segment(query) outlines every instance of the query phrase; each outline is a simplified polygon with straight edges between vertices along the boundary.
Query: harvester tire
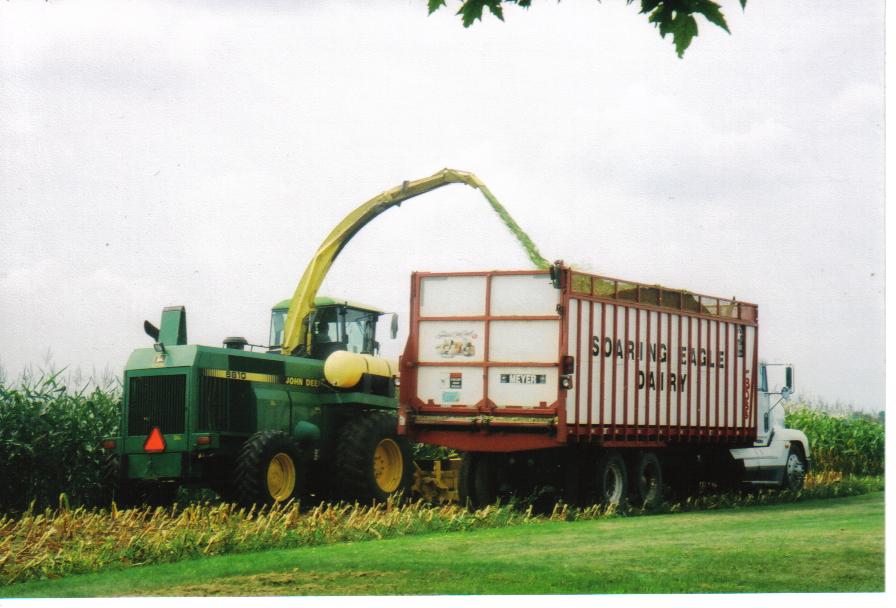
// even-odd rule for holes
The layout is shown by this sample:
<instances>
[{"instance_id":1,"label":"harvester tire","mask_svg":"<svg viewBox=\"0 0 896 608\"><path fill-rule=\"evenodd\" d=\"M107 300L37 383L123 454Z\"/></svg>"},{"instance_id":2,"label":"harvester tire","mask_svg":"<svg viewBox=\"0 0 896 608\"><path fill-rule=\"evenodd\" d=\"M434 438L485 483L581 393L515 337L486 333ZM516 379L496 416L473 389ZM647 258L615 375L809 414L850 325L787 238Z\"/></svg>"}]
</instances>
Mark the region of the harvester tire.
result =
<instances>
[{"instance_id":1,"label":"harvester tire","mask_svg":"<svg viewBox=\"0 0 896 608\"><path fill-rule=\"evenodd\" d=\"M660 460L654 452L639 452L634 459L629 483L630 497L632 504L649 510L655 508L663 502L663 492L664 484Z\"/></svg>"},{"instance_id":2,"label":"harvester tire","mask_svg":"<svg viewBox=\"0 0 896 608\"><path fill-rule=\"evenodd\" d=\"M108 505L114 502L118 507L125 508L134 506L136 497L133 486L127 484L123 484L121 480L120 461L119 455L113 451L105 455L102 469L103 502Z\"/></svg>"},{"instance_id":3,"label":"harvester tire","mask_svg":"<svg viewBox=\"0 0 896 608\"><path fill-rule=\"evenodd\" d=\"M120 459L117 453L112 452L105 456L103 471L104 502L108 504L115 503L118 508L128 508L145 506L156 507L168 507L174 502L179 486L174 482L128 481L122 479L120 467Z\"/></svg>"},{"instance_id":4,"label":"harvester tire","mask_svg":"<svg viewBox=\"0 0 896 608\"><path fill-rule=\"evenodd\" d=\"M397 419L395 415L378 412L360 412L347 421L340 430L334 467L338 497L348 501L367 501L385 502L390 496L399 495L409 499L414 472L413 459L410 445L406 438L397 435Z\"/></svg>"},{"instance_id":5,"label":"harvester tire","mask_svg":"<svg viewBox=\"0 0 896 608\"><path fill-rule=\"evenodd\" d=\"M597 500L605 507L623 505L628 496L628 477L625 462L620 453L615 450L609 450L598 459L596 470L596 480Z\"/></svg>"},{"instance_id":6,"label":"harvester tire","mask_svg":"<svg viewBox=\"0 0 896 608\"><path fill-rule=\"evenodd\" d=\"M268 505L284 502L297 497L303 488L304 468L301 462L300 451L295 441L286 432L269 430L255 433L243 444L237 457L233 487L237 502L246 507Z\"/></svg>"}]
</instances>

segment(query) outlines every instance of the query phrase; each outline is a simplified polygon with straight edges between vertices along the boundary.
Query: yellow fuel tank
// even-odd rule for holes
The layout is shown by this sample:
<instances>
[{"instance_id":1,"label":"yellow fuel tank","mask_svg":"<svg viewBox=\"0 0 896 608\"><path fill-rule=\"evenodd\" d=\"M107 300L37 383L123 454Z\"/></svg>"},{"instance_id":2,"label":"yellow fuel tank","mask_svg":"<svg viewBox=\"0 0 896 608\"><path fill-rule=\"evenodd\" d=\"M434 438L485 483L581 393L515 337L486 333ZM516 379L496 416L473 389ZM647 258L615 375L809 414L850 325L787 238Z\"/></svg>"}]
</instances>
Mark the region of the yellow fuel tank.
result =
<instances>
[{"instance_id":1,"label":"yellow fuel tank","mask_svg":"<svg viewBox=\"0 0 896 608\"><path fill-rule=\"evenodd\" d=\"M387 359L370 355L353 353L346 351L336 351L328 356L324 365L324 377L332 386L343 388L351 388L359 384L364 373L390 378L396 374L397 365Z\"/></svg>"}]
</instances>

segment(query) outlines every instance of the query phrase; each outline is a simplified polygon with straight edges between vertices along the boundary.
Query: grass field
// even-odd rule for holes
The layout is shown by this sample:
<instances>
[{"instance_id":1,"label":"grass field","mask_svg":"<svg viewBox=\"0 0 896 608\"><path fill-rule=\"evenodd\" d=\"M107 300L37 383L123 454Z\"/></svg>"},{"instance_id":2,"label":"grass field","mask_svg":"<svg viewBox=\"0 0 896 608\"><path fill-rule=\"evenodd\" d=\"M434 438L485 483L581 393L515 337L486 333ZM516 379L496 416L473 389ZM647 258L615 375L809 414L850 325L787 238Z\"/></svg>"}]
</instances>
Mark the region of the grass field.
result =
<instances>
[{"instance_id":1,"label":"grass field","mask_svg":"<svg viewBox=\"0 0 896 608\"><path fill-rule=\"evenodd\" d=\"M473 594L733 593L738 592L865 592L884 591L884 503L882 491L860 496L749 508L573 522L551 522L470 532L434 534L217 557L162 565L113 570L50 581L36 581L0 588L0 597L68 597L142 595L184 596Z\"/></svg>"}]
</instances>

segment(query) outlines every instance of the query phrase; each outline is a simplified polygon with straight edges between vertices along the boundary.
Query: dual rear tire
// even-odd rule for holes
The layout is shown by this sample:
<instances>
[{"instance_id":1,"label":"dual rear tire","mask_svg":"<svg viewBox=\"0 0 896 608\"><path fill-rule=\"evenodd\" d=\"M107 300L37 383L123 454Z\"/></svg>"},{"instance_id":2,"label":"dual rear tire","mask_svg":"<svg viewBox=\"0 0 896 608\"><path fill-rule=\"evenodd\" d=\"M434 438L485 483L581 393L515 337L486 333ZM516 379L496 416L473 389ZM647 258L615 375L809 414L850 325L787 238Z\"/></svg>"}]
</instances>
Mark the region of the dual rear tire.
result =
<instances>
[{"instance_id":1,"label":"dual rear tire","mask_svg":"<svg viewBox=\"0 0 896 608\"><path fill-rule=\"evenodd\" d=\"M581 473L577 467L568 471L566 480L557 479L551 482L560 487L566 487L565 498L584 506L598 504L607 507L616 507L626 504L651 509L662 503L664 483L661 463L656 453L648 451L631 453L626 459L621 451L611 449L598 452L591 465L585 465ZM509 477L508 465L499 456L485 453L466 453L463 458L459 474L458 492L461 502L471 508L477 509L496 502L500 498L506 498L505 483ZM528 490L521 490L525 495Z\"/></svg>"}]
</instances>

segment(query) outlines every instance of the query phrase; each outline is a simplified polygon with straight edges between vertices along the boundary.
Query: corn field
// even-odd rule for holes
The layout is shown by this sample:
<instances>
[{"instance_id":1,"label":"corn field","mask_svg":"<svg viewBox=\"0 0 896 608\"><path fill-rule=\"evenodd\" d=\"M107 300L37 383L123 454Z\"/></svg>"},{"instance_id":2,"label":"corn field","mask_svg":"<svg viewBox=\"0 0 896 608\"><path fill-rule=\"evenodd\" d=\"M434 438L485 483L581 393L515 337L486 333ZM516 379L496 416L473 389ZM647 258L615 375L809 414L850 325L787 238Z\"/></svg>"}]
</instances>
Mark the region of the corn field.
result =
<instances>
[{"instance_id":1,"label":"corn field","mask_svg":"<svg viewBox=\"0 0 896 608\"><path fill-rule=\"evenodd\" d=\"M228 504L192 504L183 508L101 509L71 508L63 494L58 508L35 512L29 510L20 517L0 517L0 584L98 571L107 568L162 563L207 556L375 539L434 532L455 532L516 525L536 525L549 521L578 521L641 513L638 509L618 512L596 506L579 510L560 503L548 516L533 515L532 509L525 510L496 504L473 512L456 505L433 507L422 503L402 504L394 502L370 506L354 504L325 504L306 511L293 503L250 511ZM710 495L689 499L683 503L662 505L656 512L675 512L738 507L826 497L849 496L882 489L881 479L811 479L802 493L776 492Z\"/></svg>"},{"instance_id":2,"label":"corn field","mask_svg":"<svg viewBox=\"0 0 896 608\"><path fill-rule=\"evenodd\" d=\"M61 492L67 494L73 504L96 505L102 502L103 489L101 481L102 459L101 438L116 433L121 405L118 392L109 387L69 391L57 372L36 378L23 378L16 387L0 384L0 512L21 512L33 502L40 508L55 504Z\"/></svg>"},{"instance_id":3,"label":"corn field","mask_svg":"<svg viewBox=\"0 0 896 608\"><path fill-rule=\"evenodd\" d=\"M836 414L810 407L803 402L787 407L786 426L802 430L808 437L811 451L812 469L819 471L832 471L848 475L882 475L884 471L884 425L877 421L856 413L846 412Z\"/></svg>"}]
</instances>

